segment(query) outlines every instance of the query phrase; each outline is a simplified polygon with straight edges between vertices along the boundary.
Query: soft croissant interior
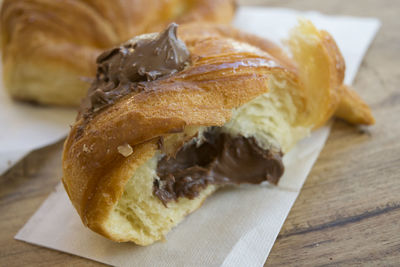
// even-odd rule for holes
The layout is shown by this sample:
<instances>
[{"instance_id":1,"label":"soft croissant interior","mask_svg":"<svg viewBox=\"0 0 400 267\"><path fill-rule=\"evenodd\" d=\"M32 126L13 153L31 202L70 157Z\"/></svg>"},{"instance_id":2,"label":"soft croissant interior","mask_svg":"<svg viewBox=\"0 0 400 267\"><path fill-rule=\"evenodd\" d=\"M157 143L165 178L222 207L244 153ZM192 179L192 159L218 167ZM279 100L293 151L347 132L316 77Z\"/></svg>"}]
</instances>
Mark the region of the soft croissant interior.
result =
<instances>
[{"instance_id":1,"label":"soft croissant interior","mask_svg":"<svg viewBox=\"0 0 400 267\"><path fill-rule=\"evenodd\" d=\"M122 196L114 207L106 223L111 235L122 240L132 240L139 245L146 245L161 239L188 214L198 208L208 196L219 187L215 185L208 185L195 199L179 198L177 202L173 201L169 202L167 208L153 193L153 181L157 176L156 167L161 154L157 153L135 171L134 175L127 182ZM273 147L287 151L300 139L309 134L310 128L294 125L295 115L298 111L289 93L291 84L271 78L269 86L271 92L258 96L253 100L233 111L233 115L230 121L221 127L222 131L233 136L241 135L247 137L254 137L260 146L266 149ZM187 127L183 133L167 136L164 146L173 147L184 140L190 139L185 144L193 142L191 136L195 135L194 139L201 139L200 135L207 130L202 127Z\"/></svg>"},{"instance_id":2,"label":"soft croissant interior","mask_svg":"<svg viewBox=\"0 0 400 267\"><path fill-rule=\"evenodd\" d=\"M268 91L233 109L229 120L220 126L221 130L233 136L240 135L247 137L254 137L261 147L277 147L285 153L291 149L298 141L308 135L311 130L325 123L335 112L339 112L341 117L356 123L373 124L373 119L367 106L354 94L348 98L348 89L342 85L344 73L344 62L332 38L325 32L319 31L309 22L304 21L294 29L288 42L292 53L292 60L283 68L273 68L268 73L268 79L262 80L267 83ZM188 214L199 208L205 199L218 188L211 184L194 199L180 198L176 201L169 202L167 208L153 193L153 182L157 175L156 166L162 152L157 147L157 141L152 140L136 144L131 155L125 159L121 168L109 173L110 177L96 188L113 188L109 185L117 181L123 185L121 193L112 194L103 192L86 199L81 186L86 186L82 180L74 180L76 176L84 175L84 165L76 167L75 155L80 155L82 144L86 139L74 142L71 134L65 145L64 160L64 176L63 181L70 197L85 224L93 230L115 241L132 241L140 245L148 245L162 238ZM192 138L199 138L207 129L204 124L185 126L183 133L164 133L166 151L173 151L183 143L192 142ZM264 44L258 39L252 39L252 44L246 43L241 45L250 51L258 50ZM274 56L280 58L281 62L288 60L277 50ZM134 173L125 179L119 176L127 173ZM232 43L237 36L231 33ZM76 145L78 153L72 150ZM247 86L249 82L244 82L242 86ZM203 34L201 30L194 34ZM106 192L115 192L111 189Z\"/></svg>"}]
</instances>

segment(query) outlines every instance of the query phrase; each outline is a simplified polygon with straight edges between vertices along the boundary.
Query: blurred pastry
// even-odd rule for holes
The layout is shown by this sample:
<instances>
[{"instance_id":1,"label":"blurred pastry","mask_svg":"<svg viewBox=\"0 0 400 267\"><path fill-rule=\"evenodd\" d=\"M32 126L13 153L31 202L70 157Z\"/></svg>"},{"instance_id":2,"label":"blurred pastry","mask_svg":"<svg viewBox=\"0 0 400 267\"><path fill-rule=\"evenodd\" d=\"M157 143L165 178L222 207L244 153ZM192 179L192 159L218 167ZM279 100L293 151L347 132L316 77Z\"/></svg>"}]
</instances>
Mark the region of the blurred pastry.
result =
<instances>
[{"instance_id":1,"label":"blurred pastry","mask_svg":"<svg viewBox=\"0 0 400 267\"><path fill-rule=\"evenodd\" d=\"M1 26L1 41L4 85L11 95L16 99L26 100L43 104L75 106L79 105L96 73L95 59L104 50L126 41L133 36L148 32L159 31L173 21L183 22L198 21L221 23L231 23L235 8L233 0L115 0L111 1L87 0L4 0L0 14Z\"/></svg>"}]
</instances>

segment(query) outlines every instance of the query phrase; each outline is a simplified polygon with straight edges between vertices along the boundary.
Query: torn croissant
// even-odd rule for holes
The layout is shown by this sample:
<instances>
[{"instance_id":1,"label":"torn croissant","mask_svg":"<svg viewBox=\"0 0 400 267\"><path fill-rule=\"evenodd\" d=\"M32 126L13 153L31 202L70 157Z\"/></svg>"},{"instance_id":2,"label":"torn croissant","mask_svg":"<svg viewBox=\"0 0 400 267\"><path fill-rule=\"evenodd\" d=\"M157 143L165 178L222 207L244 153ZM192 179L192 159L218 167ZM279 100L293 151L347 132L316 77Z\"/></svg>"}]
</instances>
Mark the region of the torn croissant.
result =
<instances>
[{"instance_id":1,"label":"torn croissant","mask_svg":"<svg viewBox=\"0 0 400 267\"><path fill-rule=\"evenodd\" d=\"M328 33L317 30L309 21L302 21L291 33L289 43L291 55L287 55L277 46L271 42L226 26L189 24L180 26L177 37L177 24L171 24L164 32L138 36L119 47L103 53L98 59L98 73L65 144L63 158L63 183L70 198L85 225L94 231L112 240L121 242L130 241L140 245L148 245L162 238L187 215L199 207L206 198L221 186L245 183L258 184L264 181L277 184L284 171L281 157L299 141L336 114L351 123L372 124L374 120L368 107L356 94L343 84L345 64L343 58L334 41Z\"/></svg>"}]
</instances>

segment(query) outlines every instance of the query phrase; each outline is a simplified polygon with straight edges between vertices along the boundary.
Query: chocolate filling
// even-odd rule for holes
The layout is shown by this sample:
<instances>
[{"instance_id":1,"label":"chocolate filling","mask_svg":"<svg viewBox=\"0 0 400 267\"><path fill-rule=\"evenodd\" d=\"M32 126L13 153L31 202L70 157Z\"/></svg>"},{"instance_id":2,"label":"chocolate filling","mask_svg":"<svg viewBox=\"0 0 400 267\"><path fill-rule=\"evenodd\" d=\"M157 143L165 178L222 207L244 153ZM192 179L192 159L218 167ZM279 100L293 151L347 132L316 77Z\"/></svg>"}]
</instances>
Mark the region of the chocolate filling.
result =
<instances>
[{"instance_id":1,"label":"chocolate filling","mask_svg":"<svg viewBox=\"0 0 400 267\"><path fill-rule=\"evenodd\" d=\"M96 110L113 103L116 99L140 88L136 86L132 86L132 83L136 83L142 81L153 81L163 76L172 74L182 70L188 64L189 58L189 52L185 44L177 38L177 24L173 23L168 26L166 30L160 33L156 38L140 39L136 42L128 42L121 46L104 52L97 59L98 68L97 73L96 80L92 85L89 91L89 96L91 103L91 107Z\"/></svg>"},{"instance_id":2,"label":"chocolate filling","mask_svg":"<svg viewBox=\"0 0 400 267\"><path fill-rule=\"evenodd\" d=\"M165 156L158 161L157 172L159 178L155 179L153 185L153 194L159 198L166 207L169 201L176 200L180 197L185 197L192 199L198 196L200 191L204 189L210 184L224 185L248 183L253 184L258 184L264 181L269 181L270 183L277 184L284 171L284 167L282 161L282 152L278 151L268 150L261 148L253 137L247 138L243 136L233 137L229 134L213 131L204 134L204 142L199 146L195 143L182 147L177 153L175 157L171 157Z\"/></svg>"},{"instance_id":3,"label":"chocolate filling","mask_svg":"<svg viewBox=\"0 0 400 267\"><path fill-rule=\"evenodd\" d=\"M80 112L86 121L79 127L76 138L80 137L88 121L93 117L95 112L115 103L115 101L130 93L139 92L145 88L145 83L158 79L164 76L170 75L182 70L189 64L190 58L190 54L185 44L177 38L177 24L171 23L164 31L155 36L143 39L129 41L121 46L109 50L102 53L97 59L98 64L96 77L88 91L88 95L83 101Z\"/></svg>"}]
</instances>

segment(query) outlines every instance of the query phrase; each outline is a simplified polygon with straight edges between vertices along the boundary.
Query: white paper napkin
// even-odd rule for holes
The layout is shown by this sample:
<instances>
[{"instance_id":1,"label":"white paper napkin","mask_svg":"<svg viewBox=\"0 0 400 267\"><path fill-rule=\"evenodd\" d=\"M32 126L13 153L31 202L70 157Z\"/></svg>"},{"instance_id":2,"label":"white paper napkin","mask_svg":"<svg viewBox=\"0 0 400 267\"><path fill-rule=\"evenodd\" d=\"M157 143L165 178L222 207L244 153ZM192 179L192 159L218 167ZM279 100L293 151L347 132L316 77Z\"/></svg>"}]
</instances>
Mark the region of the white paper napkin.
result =
<instances>
[{"instance_id":1,"label":"white paper napkin","mask_svg":"<svg viewBox=\"0 0 400 267\"><path fill-rule=\"evenodd\" d=\"M278 187L268 186L242 186L238 188L227 188L219 191L206 200L201 208L189 216L166 237L167 241L157 243L147 247L140 247L130 243L114 243L92 232L84 227L72 206L62 186L60 184L16 236L17 239L88 258L96 261L119 266L262 266L311 168L318 156L329 134L330 126L325 126L302 141L284 157L286 169ZM237 27L277 41L281 38L287 36L288 31L295 23L298 16L309 18L320 28L327 29L334 37L342 50L347 64L346 81L350 84L354 78L362 58L380 25L379 21L375 19L325 16L314 12L298 12L294 10L241 7L235 21Z\"/></svg>"}]
</instances>

